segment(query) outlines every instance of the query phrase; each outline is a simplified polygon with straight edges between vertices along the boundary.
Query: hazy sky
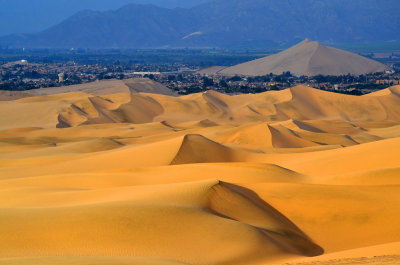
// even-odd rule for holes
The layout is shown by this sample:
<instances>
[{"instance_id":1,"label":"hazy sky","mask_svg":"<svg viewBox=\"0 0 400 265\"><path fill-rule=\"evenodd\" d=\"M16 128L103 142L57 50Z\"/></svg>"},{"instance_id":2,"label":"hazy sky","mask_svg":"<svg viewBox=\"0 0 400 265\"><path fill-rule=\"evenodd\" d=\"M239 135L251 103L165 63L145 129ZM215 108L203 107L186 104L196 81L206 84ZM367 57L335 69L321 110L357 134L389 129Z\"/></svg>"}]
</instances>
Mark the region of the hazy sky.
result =
<instances>
[{"instance_id":1,"label":"hazy sky","mask_svg":"<svg viewBox=\"0 0 400 265\"><path fill-rule=\"evenodd\" d=\"M116 9L124 5L131 3L139 3L144 4L148 3L170 8L177 7L182 7L187 8L197 4L212 1L210 0L0 0L0 36L9 34L20 33L31 33L40 31L58 23L77 12L87 9L103 11L105 10Z\"/></svg>"}]
</instances>

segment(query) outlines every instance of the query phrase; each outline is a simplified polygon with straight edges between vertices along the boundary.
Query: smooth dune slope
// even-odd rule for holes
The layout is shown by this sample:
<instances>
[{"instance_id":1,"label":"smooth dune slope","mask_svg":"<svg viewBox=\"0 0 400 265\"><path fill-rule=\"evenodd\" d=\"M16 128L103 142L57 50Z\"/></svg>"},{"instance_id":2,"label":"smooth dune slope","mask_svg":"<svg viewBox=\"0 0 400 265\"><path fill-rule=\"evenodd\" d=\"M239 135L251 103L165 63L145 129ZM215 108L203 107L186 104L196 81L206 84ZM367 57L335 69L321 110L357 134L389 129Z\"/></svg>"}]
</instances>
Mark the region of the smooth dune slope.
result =
<instances>
[{"instance_id":1,"label":"smooth dune slope","mask_svg":"<svg viewBox=\"0 0 400 265\"><path fill-rule=\"evenodd\" d=\"M295 74L300 75L314 76L319 75L343 75L350 74L357 75L380 72L390 69L386 66L378 62L356 54L323 45L317 42L306 39L300 43L280 53L220 70L216 72L223 75L237 75L258 76L267 75L271 73L278 75L288 71ZM207 69L203 72L208 73Z\"/></svg>"},{"instance_id":2,"label":"smooth dune slope","mask_svg":"<svg viewBox=\"0 0 400 265\"><path fill-rule=\"evenodd\" d=\"M96 95L106 95L118 93L152 93L163 94L172 96L176 96L175 92L162 85L162 84L151 80L147 78L134 78L136 79L118 80L102 80L83 84L67 86L44 88L37 89L26 91L0 91L0 101L5 101L18 99L28 97L48 95L75 92L81 92Z\"/></svg>"},{"instance_id":3,"label":"smooth dune slope","mask_svg":"<svg viewBox=\"0 0 400 265\"><path fill-rule=\"evenodd\" d=\"M226 95L212 91L179 97L169 94L163 87L148 80L141 80L110 81L72 87L47 89L27 95L15 95L0 103L0 226L0 264L52 264L79 265L84 264L197 265L342 264L399 264L400 234L400 88L393 87L362 97L334 94L304 86L252 95Z\"/></svg>"},{"instance_id":4,"label":"smooth dune slope","mask_svg":"<svg viewBox=\"0 0 400 265\"><path fill-rule=\"evenodd\" d=\"M48 265L56 264L61 265L79 265L83 264L100 265L165 265L189 265L188 263L184 263L176 261L165 259L149 258L127 257L115 257L117 258L109 257L70 257L57 257L35 258L20 258L0 259L0 264L9 265L16 265L20 264L35 265L37 264Z\"/></svg>"}]
</instances>

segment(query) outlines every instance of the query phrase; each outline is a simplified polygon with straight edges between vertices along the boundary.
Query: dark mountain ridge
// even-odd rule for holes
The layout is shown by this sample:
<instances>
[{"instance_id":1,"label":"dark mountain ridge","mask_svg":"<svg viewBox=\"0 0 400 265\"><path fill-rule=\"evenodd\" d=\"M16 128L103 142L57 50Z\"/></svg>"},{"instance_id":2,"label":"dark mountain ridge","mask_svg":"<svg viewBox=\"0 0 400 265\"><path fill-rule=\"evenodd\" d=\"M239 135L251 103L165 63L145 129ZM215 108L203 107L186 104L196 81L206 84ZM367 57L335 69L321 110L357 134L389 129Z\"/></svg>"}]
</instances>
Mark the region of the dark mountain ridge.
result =
<instances>
[{"instance_id":1,"label":"dark mountain ridge","mask_svg":"<svg viewBox=\"0 0 400 265\"><path fill-rule=\"evenodd\" d=\"M86 11L75 14L61 23L38 34L26 35L14 35L0 38L0 45L8 45L12 47L49 48L147 48L174 47L258 47L275 46L282 43L292 43L307 37L327 43L348 43L372 41L400 40L400 0L329 0L218 0L212 2L199 5L189 9L177 8L173 9L163 8L153 5L143 5L131 4L114 11L99 12L95 11Z\"/></svg>"},{"instance_id":2,"label":"dark mountain ridge","mask_svg":"<svg viewBox=\"0 0 400 265\"><path fill-rule=\"evenodd\" d=\"M0 28L0 36L9 34L32 33L37 33L63 21L65 19L76 13L86 9L100 11L114 10L128 4L147 4L151 3L161 7L173 8L178 7L182 7L189 8L194 6L212 0L0 0Z\"/></svg>"}]
</instances>

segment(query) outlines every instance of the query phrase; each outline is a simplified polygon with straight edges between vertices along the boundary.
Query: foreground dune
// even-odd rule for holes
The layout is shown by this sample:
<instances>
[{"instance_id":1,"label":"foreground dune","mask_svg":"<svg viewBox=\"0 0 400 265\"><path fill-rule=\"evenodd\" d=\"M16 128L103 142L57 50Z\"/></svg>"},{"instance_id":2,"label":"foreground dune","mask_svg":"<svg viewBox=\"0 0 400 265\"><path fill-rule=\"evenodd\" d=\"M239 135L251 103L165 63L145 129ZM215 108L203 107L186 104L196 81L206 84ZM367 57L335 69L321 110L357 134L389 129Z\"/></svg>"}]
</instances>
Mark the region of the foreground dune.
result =
<instances>
[{"instance_id":1,"label":"foreground dune","mask_svg":"<svg viewBox=\"0 0 400 265\"><path fill-rule=\"evenodd\" d=\"M37 95L19 95L16 100L0 101L0 173L0 264L136 264L140 265L177 264L201 265L206 264L398 264L400 260L400 126L400 91L398 86L362 97L334 94L303 86L255 95L226 95L211 91L180 97L168 96L164 88L142 80L123 83L112 81L96 86L62 88L58 94L48 89ZM162 94L136 93L142 89Z\"/></svg>"}]
</instances>

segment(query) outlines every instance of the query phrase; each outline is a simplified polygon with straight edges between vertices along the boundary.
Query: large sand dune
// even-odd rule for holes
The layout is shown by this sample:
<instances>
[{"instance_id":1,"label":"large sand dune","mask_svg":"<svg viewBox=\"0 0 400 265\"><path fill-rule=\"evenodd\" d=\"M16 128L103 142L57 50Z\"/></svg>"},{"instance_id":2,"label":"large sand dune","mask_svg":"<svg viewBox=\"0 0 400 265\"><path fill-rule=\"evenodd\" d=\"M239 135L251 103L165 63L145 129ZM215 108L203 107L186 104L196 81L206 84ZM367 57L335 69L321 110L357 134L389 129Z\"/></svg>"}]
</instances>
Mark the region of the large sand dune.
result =
<instances>
[{"instance_id":1,"label":"large sand dune","mask_svg":"<svg viewBox=\"0 0 400 265\"><path fill-rule=\"evenodd\" d=\"M213 68L205 69L199 73L216 73L224 75L236 75L259 76L266 75L272 73L278 75L288 71L294 74L299 75L313 76L320 75L344 75L348 74L357 75L380 72L390 69L386 66L378 62L356 54L323 45L317 42L306 39L302 42L282 52L259 59L234 66L223 69Z\"/></svg>"},{"instance_id":2,"label":"large sand dune","mask_svg":"<svg viewBox=\"0 0 400 265\"><path fill-rule=\"evenodd\" d=\"M400 123L400 87L394 87L365 96L352 96L329 93L304 86L254 95L226 95L211 91L180 97L166 95L146 79L136 82L122 84L118 81L107 81L99 86L60 88L59 93L45 90L39 95L25 94L0 102L0 224L0 264L82 264L195 265L340 264L398 264L400 260ZM140 93L143 88L155 93Z\"/></svg>"}]
</instances>

